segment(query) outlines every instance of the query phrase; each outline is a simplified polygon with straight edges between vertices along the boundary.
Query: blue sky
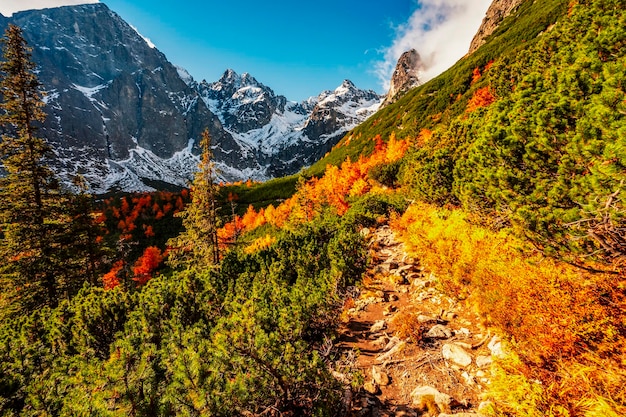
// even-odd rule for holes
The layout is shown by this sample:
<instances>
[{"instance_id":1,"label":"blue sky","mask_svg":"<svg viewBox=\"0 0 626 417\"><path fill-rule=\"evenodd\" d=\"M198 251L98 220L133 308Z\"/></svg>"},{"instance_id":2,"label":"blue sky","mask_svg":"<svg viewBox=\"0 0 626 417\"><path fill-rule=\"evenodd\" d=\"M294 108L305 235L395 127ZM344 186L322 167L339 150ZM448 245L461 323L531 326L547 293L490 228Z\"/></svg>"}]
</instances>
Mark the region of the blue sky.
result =
<instances>
[{"instance_id":1,"label":"blue sky","mask_svg":"<svg viewBox=\"0 0 626 417\"><path fill-rule=\"evenodd\" d=\"M396 60L403 51L414 47L427 59L432 69L424 77L430 78L448 67L464 54L491 0L391 0L383 1L345 0L319 0L312 2L240 0L233 2L218 0L159 1L155 0L103 0L106 4L157 46L173 63L185 67L196 80L216 81L226 69L231 68L240 73L247 72L290 100L299 101L340 85L344 79L350 79L359 87L384 93ZM6 15L16 10L85 2L80 0L2 0L0 12Z\"/></svg>"}]
</instances>

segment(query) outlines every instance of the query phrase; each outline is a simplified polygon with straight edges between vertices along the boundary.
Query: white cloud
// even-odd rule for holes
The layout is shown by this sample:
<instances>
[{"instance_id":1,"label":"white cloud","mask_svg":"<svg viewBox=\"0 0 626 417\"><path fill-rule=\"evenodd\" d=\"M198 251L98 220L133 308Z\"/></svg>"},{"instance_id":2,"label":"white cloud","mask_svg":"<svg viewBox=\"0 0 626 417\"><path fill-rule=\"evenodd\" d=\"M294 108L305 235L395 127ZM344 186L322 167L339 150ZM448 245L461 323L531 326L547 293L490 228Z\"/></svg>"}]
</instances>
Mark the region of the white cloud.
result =
<instances>
[{"instance_id":1,"label":"white cloud","mask_svg":"<svg viewBox=\"0 0 626 417\"><path fill-rule=\"evenodd\" d=\"M470 42L477 31L492 0L417 0L418 8L410 17L408 21L396 28L396 36L391 46L383 49L383 60L376 63L375 71L386 92L389 87L389 83L398 59L404 52L413 48L417 50L425 65L425 70L420 78L424 82L435 77L447 69L468 52Z\"/></svg>"},{"instance_id":2,"label":"white cloud","mask_svg":"<svg viewBox=\"0 0 626 417\"><path fill-rule=\"evenodd\" d=\"M0 0L0 13L5 16L10 16L14 13L20 11L34 9L42 9L63 6L84 4L93 3L98 3L100 0Z\"/></svg>"}]
</instances>

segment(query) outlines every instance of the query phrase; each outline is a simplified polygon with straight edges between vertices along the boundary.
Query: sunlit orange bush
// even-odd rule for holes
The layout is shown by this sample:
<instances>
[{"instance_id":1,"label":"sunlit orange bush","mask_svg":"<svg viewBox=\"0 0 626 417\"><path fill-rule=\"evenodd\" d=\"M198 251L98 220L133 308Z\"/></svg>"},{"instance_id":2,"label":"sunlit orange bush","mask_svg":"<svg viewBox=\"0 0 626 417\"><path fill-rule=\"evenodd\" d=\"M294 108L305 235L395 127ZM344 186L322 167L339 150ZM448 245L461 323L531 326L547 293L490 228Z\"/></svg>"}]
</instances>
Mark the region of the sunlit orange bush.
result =
<instances>
[{"instance_id":1,"label":"sunlit orange bush","mask_svg":"<svg viewBox=\"0 0 626 417\"><path fill-rule=\"evenodd\" d=\"M504 231L494 232L475 225L462 212L439 209L423 204L415 204L401 217L391 221L415 256L420 257L427 268L435 273L446 290L474 306L489 325L506 334L512 340L519 360L506 370L511 382L515 374L527 381L540 381L541 385L531 384L527 388L543 398L539 403L560 407L565 411L551 415L583 415L589 410L607 401L626 414L626 280L624 276L607 273L596 273L545 257L524 247L523 242ZM502 377L491 389L506 407L506 396L515 392L508 385L506 377Z\"/></svg>"},{"instance_id":2,"label":"sunlit orange bush","mask_svg":"<svg viewBox=\"0 0 626 417\"><path fill-rule=\"evenodd\" d=\"M160 249L151 245L145 249L141 257L136 262L133 267L133 279L137 284L139 286L143 285L149 281L153 276L154 272L156 271L163 261L163 256Z\"/></svg>"},{"instance_id":3,"label":"sunlit orange bush","mask_svg":"<svg viewBox=\"0 0 626 417\"><path fill-rule=\"evenodd\" d=\"M474 111L479 108L488 106L495 102L495 97L492 92L491 87L487 86L477 90L469 101L467 105L466 112L470 112Z\"/></svg>"}]
</instances>

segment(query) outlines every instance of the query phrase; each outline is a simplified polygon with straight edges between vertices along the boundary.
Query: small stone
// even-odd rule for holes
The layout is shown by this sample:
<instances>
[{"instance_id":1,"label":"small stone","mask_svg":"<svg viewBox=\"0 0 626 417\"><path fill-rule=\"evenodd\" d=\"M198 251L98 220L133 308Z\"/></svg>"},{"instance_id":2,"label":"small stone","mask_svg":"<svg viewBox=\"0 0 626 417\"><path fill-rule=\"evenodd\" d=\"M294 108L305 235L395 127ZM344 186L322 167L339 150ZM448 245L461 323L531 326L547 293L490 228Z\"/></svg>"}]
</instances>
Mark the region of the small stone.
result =
<instances>
[{"instance_id":1,"label":"small stone","mask_svg":"<svg viewBox=\"0 0 626 417\"><path fill-rule=\"evenodd\" d=\"M360 234L361 236L366 238L369 237L371 232L369 228L364 228L360 230Z\"/></svg>"},{"instance_id":2,"label":"small stone","mask_svg":"<svg viewBox=\"0 0 626 417\"><path fill-rule=\"evenodd\" d=\"M476 364L479 368L483 368L488 367L492 364L493 360L490 356L483 356L481 355L476 357Z\"/></svg>"},{"instance_id":3,"label":"small stone","mask_svg":"<svg viewBox=\"0 0 626 417\"><path fill-rule=\"evenodd\" d=\"M395 416L398 417L418 417L418 413L415 411L411 410L407 408L397 408L395 411Z\"/></svg>"},{"instance_id":4,"label":"small stone","mask_svg":"<svg viewBox=\"0 0 626 417\"><path fill-rule=\"evenodd\" d=\"M377 395L381 393L380 388L375 382L367 382L363 384L363 389L367 392L374 395Z\"/></svg>"},{"instance_id":5,"label":"small stone","mask_svg":"<svg viewBox=\"0 0 626 417\"><path fill-rule=\"evenodd\" d=\"M380 386L386 386L390 384L390 379L387 373L375 366L373 366L372 369L372 377L375 383L379 385Z\"/></svg>"},{"instance_id":6,"label":"small stone","mask_svg":"<svg viewBox=\"0 0 626 417\"><path fill-rule=\"evenodd\" d=\"M403 286L397 290L401 293L405 293L405 294L409 292L409 288L407 286Z\"/></svg>"},{"instance_id":7,"label":"small stone","mask_svg":"<svg viewBox=\"0 0 626 417\"><path fill-rule=\"evenodd\" d=\"M434 326L425 334L426 337L434 339L447 339L451 337L452 337L452 332L450 329L443 325L438 324Z\"/></svg>"},{"instance_id":8,"label":"small stone","mask_svg":"<svg viewBox=\"0 0 626 417\"><path fill-rule=\"evenodd\" d=\"M421 274L416 272L408 272L405 276L405 277L411 284L412 285L418 287L423 287L421 278Z\"/></svg>"},{"instance_id":9,"label":"small stone","mask_svg":"<svg viewBox=\"0 0 626 417\"><path fill-rule=\"evenodd\" d=\"M377 347L382 348L384 348L390 341L389 337L385 336L381 336L372 343Z\"/></svg>"},{"instance_id":10,"label":"small stone","mask_svg":"<svg viewBox=\"0 0 626 417\"><path fill-rule=\"evenodd\" d=\"M410 395L415 406L423 407L429 398L433 399L440 410L449 410L453 402L453 398L446 394L441 393L436 389L432 387L428 386L421 386L415 388Z\"/></svg>"},{"instance_id":11,"label":"small stone","mask_svg":"<svg viewBox=\"0 0 626 417\"><path fill-rule=\"evenodd\" d=\"M390 275L390 281L395 285L404 285L408 284L408 283L404 276L397 273L393 273L395 274Z\"/></svg>"},{"instance_id":12,"label":"small stone","mask_svg":"<svg viewBox=\"0 0 626 417\"><path fill-rule=\"evenodd\" d=\"M449 311L445 311L441 314L441 318L446 321L450 321L452 320L457 316L456 313Z\"/></svg>"},{"instance_id":13,"label":"small stone","mask_svg":"<svg viewBox=\"0 0 626 417\"><path fill-rule=\"evenodd\" d=\"M370 328L370 333L377 333L387 328L387 322L384 320L378 320L380 321L376 321Z\"/></svg>"},{"instance_id":14,"label":"small stone","mask_svg":"<svg viewBox=\"0 0 626 417\"><path fill-rule=\"evenodd\" d=\"M472 345L468 343L458 341L454 343L463 348L468 350L472 350Z\"/></svg>"},{"instance_id":15,"label":"small stone","mask_svg":"<svg viewBox=\"0 0 626 417\"><path fill-rule=\"evenodd\" d=\"M397 308L395 306L391 305L387 305L383 310L383 315L386 316L390 315L391 314L396 311L397 311Z\"/></svg>"},{"instance_id":16,"label":"small stone","mask_svg":"<svg viewBox=\"0 0 626 417\"><path fill-rule=\"evenodd\" d=\"M385 353L381 354L382 355L377 356L376 360L381 363L382 363L390 359L397 353L401 352L404 348L406 346L406 342L402 341L398 342L395 346Z\"/></svg>"},{"instance_id":17,"label":"small stone","mask_svg":"<svg viewBox=\"0 0 626 417\"><path fill-rule=\"evenodd\" d=\"M384 351L388 351L392 349L401 342L401 339L396 336L392 337L385 346L383 350Z\"/></svg>"},{"instance_id":18,"label":"small stone","mask_svg":"<svg viewBox=\"0 0 626 417\"><path fill-rule=\"evenodd\" d=\"M437 319L427 315L421 315L421 314L417 316L417 318L418 322L422 324L431 323L433 323L437 321Z\"/></svg>"},{"instance_id":19,"label":"small stone","mask_svg":"<svg viewBox=\"0 0 626 417\"><path fill-rule=\"evenodd\" d=\"M487 375L486 374L484 371L480 370L479 369L476 373L476 377L479 378L483 378Z\"/></svg>"},{"instance_id":20,"label":"small stone","mask_svg":"<svg viewBox=\"0 0 626 417\"><path fill-rule=\"evenodd\" d=\"M404 272L409 271L413 269L414 269L414 265L408 264L403 264L398 267L398 271L400 272Z\"/></svg>"},{"instance_id":21,"label":"small stone","mask_svg":"<svg viewBox=\"0 0 626 417\"><path fill-rule=\"evenodd\" d=\"M469 337L471 333L469 329L462 327L464 328L459 329L459 333L460 333L468 337Z\"/></svg>"},{"instance_id":22,"label":"small stone","mask_svg":"<svg viewBox=\"0 0 626 417\"><path fill-rule=\"evenodd\" d=\"M398 267L399 266L397 262L392 260L390 260L385 263L389 266L384 267L389 271L396 270Z\"/></svg>"},{"instance_id":23,"label":"small stone","mask_svg":"<svg viewBox=\"0 0 626 417\"><path fill-rule=\"evenodd\" d=\"M388 295L388 301L392 302L397 301L399 300L399 296L398 298L397 294L392 293Z\"/></svg>"},{"instance_id":24,"label":"small stone","mask_svg":"<svg viewBox=\"0 0 626 417\"><path fill-rule=\"evenodd\" d=\"M472 356L468 353L461 347L456 344L444 344L442 348L442 355L445 359L450 361L460 366L464 367L469 366L472 362Z\"/></svg>"},{"instance_id":25,"label":"small stone","mask_svg":"<svg viewBox=\"0 0 626 417\"><path fill-rule=\"evenodd\" d=\"M461 375L462 377L465 381L467 385L471 386L475 385L475 381L473 376L468 373L469 372L464 371Z\"/></svg>"},{"instance_id":26,"label":"small stone","mask_svg":"<svg viewBox=\"0 0 626 417\"><path fill-rule=\"evenodd\" d=\"M488 345L489 350L490 350L492 355L498 357L502 357L504 356L504 352L502 348L501 340L498 336L494 336L491 340Z\"/></svg>"}]
</instances>

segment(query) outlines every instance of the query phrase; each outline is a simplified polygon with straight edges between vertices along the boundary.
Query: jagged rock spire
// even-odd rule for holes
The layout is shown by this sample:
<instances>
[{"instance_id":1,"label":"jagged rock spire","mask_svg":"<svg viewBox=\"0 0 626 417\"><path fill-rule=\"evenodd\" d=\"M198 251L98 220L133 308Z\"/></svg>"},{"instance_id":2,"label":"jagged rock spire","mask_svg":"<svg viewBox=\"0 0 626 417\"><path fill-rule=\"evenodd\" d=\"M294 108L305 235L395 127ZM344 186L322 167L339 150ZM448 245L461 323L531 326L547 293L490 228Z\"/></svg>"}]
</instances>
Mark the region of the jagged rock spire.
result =
<instances>
[{"instance_id":1,"label":"jagged rock spire","mask_svg":"<svg viewBox=\"0 0 626 417\"><path fill-rule=\"evenodd\" d=\"M420 85L420 76L424 66L419 53L414 49L404 52L399 59L390 83L390 88L386 98L383 104L383 106L390 104L396 101L405 93L412 88Z\"/></svg>"}]
</instances>

